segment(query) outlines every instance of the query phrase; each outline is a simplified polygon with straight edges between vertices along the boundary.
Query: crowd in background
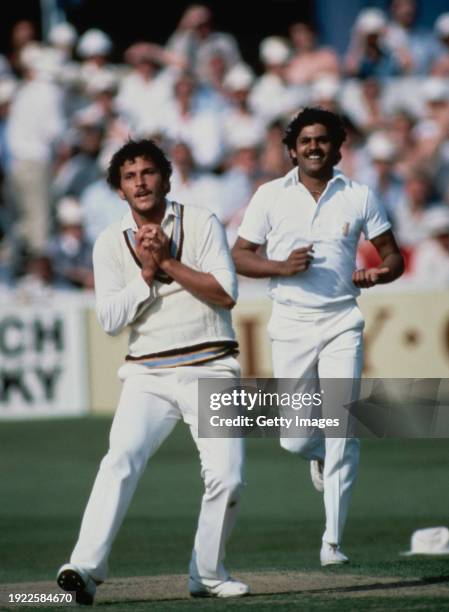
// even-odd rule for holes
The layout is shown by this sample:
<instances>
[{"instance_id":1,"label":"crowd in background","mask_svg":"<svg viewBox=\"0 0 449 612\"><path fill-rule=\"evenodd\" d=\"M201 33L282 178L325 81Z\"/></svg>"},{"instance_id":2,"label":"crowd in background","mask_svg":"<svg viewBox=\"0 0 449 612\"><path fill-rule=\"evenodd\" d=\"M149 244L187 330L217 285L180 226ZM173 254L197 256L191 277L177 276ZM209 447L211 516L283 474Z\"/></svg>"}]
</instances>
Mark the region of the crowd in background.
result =
<instances>
[{"instance_id":1,"label":"crowd in background","mask_svg":"<svg viewBox=\"0 0 449 612\"><path fill-rule=\"evenodd\" d=\"M333 49L318 45L318 34L309 23L291 23L284 34L263 38L259 48L260 66L247 65L234 35L216 30L212 10L202 5L189 6L164 47L149 41L137 41L127 49L120 64L109 62L114 43L106 32L93 28L80 35L67 21L52 28L46 41L38 41L34 24L23 20L13 26L10 54L0 57L0 286L42 294L51 288L93 288L91 246L102 229L122 216L128 206L106 185L105 172L111 155L127 138L151 137L162 146L174 164L169 199L210 208L225 225L231 247L246 205L259 185L286 172L292 167L282 141L285 126L302 106L318 105L341 114L348 134L338 168L353 179L370 185L386 208L408 265L403 282L418 287L449 288L449 12L439 16L432 29L415 26L415 0L393 0L389 15L376 8L363 8L355 21L347 54L341 58ZM360 243L358 266L376 265L369 243Z\"/></svg>"}]
</instances>

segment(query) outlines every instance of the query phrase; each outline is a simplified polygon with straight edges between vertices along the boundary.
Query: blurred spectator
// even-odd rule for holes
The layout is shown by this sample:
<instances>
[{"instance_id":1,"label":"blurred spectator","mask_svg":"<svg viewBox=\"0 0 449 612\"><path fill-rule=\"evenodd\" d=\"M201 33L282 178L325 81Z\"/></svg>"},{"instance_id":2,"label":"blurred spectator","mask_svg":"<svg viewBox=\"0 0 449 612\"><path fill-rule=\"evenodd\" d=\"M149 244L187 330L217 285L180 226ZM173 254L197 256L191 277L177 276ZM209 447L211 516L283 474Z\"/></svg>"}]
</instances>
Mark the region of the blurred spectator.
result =
<instances>
[{"instance_id":1,"label":"blurred spectator","mask_svg":"<svg viewBox=\"0 0 449 612\"><path fill-rule=\"evenodd\" d=\"M346 139L342 145L340 150L342 158L336 168L342 172L347 176L358 181L363 174L363 170L369 165L369 159L366 150L364 136L363 132L353 123L349 117L342 115L343 122L346 132Z\"/></svg>"},{"instance_id":2,"label":"blurred spectator","mask_svg":"<svg viewBox=\"0 0 449 612\"><path fill-rule=\"evenodd\" d=\"M177 74L175 70L182 62L175 57L173 53L168 52L158 45L144 42L139 42L132 45L127 49L124 56L126 63L132 67L131 72L124 77L120 84L116 101L118 109L129 118L131 124L138 133L147 133L151 134L158 129L158 115L160 111L170 99Z\"/></svg>"},{"instance_id":3,"label":"blurred spectator","mask_svg":"<svg viewBox=\"0 0 449 612\"><path fill-rule=\"evenodd\" d=\"M10 79L13 77L10 65L6 57L2 54L0 54L0 79Z\"/></svg>"},{"instance_id":4,"label":"blurred spectator","mask_svg":"<svg viewBox=\"0 0 449 612\"><path fill-rule=\"evenodd\" d=\"M401 68L394 55L385 44L384 35L386 27L386 17L380 9L372 8L362 9L357 17L353 29L348 53L345 62L346 72L351 76L364 79L371 77L382 78L396 76L401 73Z\"/></svg>"},{"instance_id":5,"label":"blurred spectator","mask_svg":"<svg viewBox=\"0 0 449 612\"><path fill-rule=\"evenodd\" d=\"M162 135L172 141L181 141L186 143L191 150L195 165L204 170L213 169L221 163L224 153L224 140L221 125L216 114L207 109L202 109L198 99L198 90L196 80L188 73L182 73L175 82L174 89L174 98L161 112L159 129Z\"/></svg>"},{"instance_id":6,"label":"blurred spectator","mask_svg":"<svg viewBox=\"0 0 449 612\"><path fill-rule=\"evenodd\" d=\"M428 73L436 54L436 46L431 31L427 28L416 24L417 10L416 0L393 0L390 7L391 18L386 31L386 43L393 52L401 66L402 72L406 74L424 75Z\"/></svg>"},{"instance_id":7,"label":"blurred spectator","mask_svg":"<svg viewBox=\"0 0 449 612\"><path fill-rule=\"evenodd\" d=\"M283 123L278 119L267 126L265 139L260 151L259 160L260 170L263 176L267 176L267 181L283 175L291 168L291 163L286 153L286 149L283 141L285 130Z\"/></svg>"},{"instance_id":8,"label":"blurred spectator","mask_svg":"<svg viewBox=\"0 0 449 612\"><path fill-rule=\"evenodd\" d=\"M79 110L72 118L75 126L94 125L102 126L104 130L104 137L105 145L118 147L131 135L131 127L130 123L124 115L120 113L116 98L118 83L117 74L106 68L97 71L96 75L91 75L87 85L87 91L90 101L89 105Z\"/></svg>"},{"instance_id":9,"label":"blurred spectator","mask_svg":"<svg viewBox=\"0 0 449 612\"><path fill-rule=\"evenodd\" d=\"M231 102L231 106L226 112L223 119L223 126L225 143L228 150L232 150L243 139L249 137L260 144L263 142L265 135L265 125L263 120L259 117L252 113L249 102L250 98L250 93L255 80L254 72L245 64L237 64L228 72L225 78L224 84L229 96Z\"/></svg>"},{"instance_id":10,"label":"blurred spectator","mask_svg":"<svg viewBox=\"0 0 449 612\"><path fill-rule=\"evenodd\" d=\"M447 80L437 77L430 77L424 81L421 90L421 94L425 104L425 110L424 115L414 128L415 148L416 158L420 165L434 176L438 167L443 147L449 138L449 84Z\"/></svg>"},{"instance_id":11,"label":"blurred spectator","mask_svg":"<svg viewBox=\"0 0 449 612\"><path fill-rule=\"evenodd\" d=\"M340 101L341 83L339 79L333 76L327 75L316 79L310 89L310 97L311 105L320 107L334 113L341 114Z\"/></svg>"},{"instance_id":12,"label":"blurred spectator","mask_svg":"<svg viewBox=\"0 0 449 612\"><path fill-rule=\"evenodd\" d=\"M346 81L340 98L342 109L361 131L368 135L371 131L382 129L387 127L391 110L391 106L382 83L379 79L372 77L361 79L351 79Z\"/></svg>"},{"instance_id":13,"label":"blurred spectator","mask_svg":"<svg viewBox=\"0 0 449 612\"><path fill-rule=\"evenodd\" d=\"M432 75L440 77L449 77L449 11L440 15L436 21L434 27L435 35L437 39L435 58L431 66L430 71Z\"/></svg>"},{"instance_id":14,"label":"blurred spectator","mask_svg":"<svg viewBox=\"0 0 449 612\"><path fill-rule=\"evenodd\" d=\"M86 87L93 84L98 74L104 73L104 71L113 72L114 68L108 61L111 52L113 48L112 42L109 36L101 30L93 28L83 33L80 37L76 48L77 54L81 60L81 64L78 68L78 73L77 77L82 85Z\"/></svg>"},{"instance_id":15,"label":"blurred spectator","mask_svg":"<svg viewBox=\"0 0 449 612\"><path fill-rule=\"evenodd\" d=\"M104 129L102 123L94 123L90 124L86 123L78 129L79 139L76 145L75 154L62 164L55 175L52 186L52 194L54 200L59 200L65 196L72 196L79 199L85 189L103 175L98 163L98 158L102 145L104 133Z\"/></svg>"},{"instance_id":16,"label":"blurred spectator","mask_svg":"<svg viewBox=\"0 0 449 612\"><path fill-rule=\"evenodd\" d=\"M243 217L243 213L251 197L254 193L259 185L259 181L262 180L263 174L260 169L259 163L259 154L258 143L247 136L235 148L229 159L229 166L222 178L223 201L224 201L222 220L226 227L229 245L233 245L237 236L237 231Z\"/></svg>"},{"instance_id":17,"label":"blurred spectator","mask_svg":"<svg viewBox=\"0 0 449 612\"><path fill-rule=\"evenodd\" d=\"M173 166L173 173L170 180L171 189L168 198L186 205L194 205L207 208L223 221L223 201L221 181L218 177L209 172L200 171L195 168L194 162L190 148L184 142L177 142L172 145L170 149L170 156Z\"/></svg>"},{"instance_id":18,"label":"blurred spectator","mask_svg":"<svg viewBox=\"0 0 449 612\"><path fill-rule=\"evenodd\" d=\"M85 189L82 193L80 199L85 235L89 243L93 245L99 234L111 224L120 220L123 215L129 210L128 204L120 198L116 191L112 190L106 181L106 171L113 151L106 149L100 154L98 161L102 174L100 178Z\"/></svg>"},{"instance_id":19,"label":"blurred spectator","mask_svg":"<svg viewBox=\"0 0 449 612\"><path fill-rule=\"evenodd\" d=\"M397 155L395 166L397 173L404 179L412 170L418 166L416 154L416 144L414 132L416 121L412 115L407 111L403 109L398 109L392 116L388 127L388 131L396 147Z\"/></svg>"},{"instance_id":20,"label":"blurred spectator","mask_svg":"<svg viewBox=\"0 0 449 612\"><path fill-rule=\"evenodd\" d=\"M104 32L96 28L92 28L83 33L78 42L77 49L78 56L84 61L86 66L89 65L94 66L98 68L102 68L106 65L108 57L112 50L112 42L109 36Z\"/></svg>"},{"instance_id":21,"label":"blurred spectator","mask_svg":"<svg viewBox=\"0 0 449 612\"><path fill-rule=\"evenodd\" d=\"M68 61L72 59L74 48L78 38L77 32L73 25L67 22L63 22L52 26L48 34L48 43L60 52L64 61Z\"/></svg>"},{"instance_id":22,"label":"blurred spectator","mask_svg":"<svg viewBox=\"0 0 449 612\"><path fill-rule=\"evenodd\" d=\"M28 20L20 20L14 24L11 31L10 44L10 52L8 57L9 63L17 76L22 76L23 68L21 55L24 48L31 42L37 42L38 38L35 24Z\"/></svg>"},{"instance_id":23,"label":"blurred spectator","mask_svg":"<svg viewBox=\"0 0 449 612\"><path fill-rule=\"evenodd\" d=\"M289 30L290 39L293 47L293 54L287 68L287 80L291 83L297 85L309 84L317 78L324 75L329 75L340 76L340 70L338 58L334 50L330 48L318 46L316 32L313 26L309 23L297 22L290 25Z\"/></svg>"},{"instance_id":24,"label":"blurred spectator","mask_svg":"<svg viewBox=\"0 0 449 612\"><path fill-rule=\"evenodd\" d=\"M0 79L0 168L3 174L7 173L10 169L11 157L10 144L7 137L8 125L8 119L9 117L11 104L18 87L18 83L11 78Z\"/></svg>"},{"instance_id":25,"label":"blurred spectator","mask_svg":"<svg viewBox=\"0 0 449 612\"><path fill-rule=\"evenodd\" d=\"M411 279L413 283L421 288L445 290L443 289L449 289L449 207L445 206L438 206L427 212L423 221L424 227L428 237L420 244L417 247L414 255Z\"/></svg>"},{"instance_id":26,"label":"blurred spectator","mask_svg":"<svg viewBox=\"0 0 449 612\"><path fill-rule=\"evenodd\" d=\"M83 227L83 214L78 202L75 198L64 198L58 202L56 216L58 227L56 235L51 239L48 249L48 253L51 263L54 276L53 280L56 285L62 288L79 288L92 289L94 285L92 259L92 246L85 237Z\"/></svg>"},{"instance_id":27,"label":"blurred spectator","mask_svg":"<svg viewBox=\"0 0 449 612\"><path fill-rule=\"evenodd\" d=\"M211 57L219 55L225 63L227 71L241 60L240 53L236 39L229 33L218 32L214 30L213 15L211 9L201 4L193 4L186 9L175 31L167 42L167 48L183 56L196 77L202 82L207 82L210 75L209 66Z\"/></svg>"},{"instance_id":28,"label":"blurred spectator","mask_svg":"<svg viewBox=\"0 0 449 612\"><path fill-rule=\"evenodd\" d=\"M49 228L50 196L50 171L56 140L60 138L65 127L65 118L63 113L62 94L54 79L59 68L59 60L54 54L53 50L27 46L22 53L22 60L25 70L25 78L12 102L8 130L8 140L12 158L11 167L11 191L14 195L20 216L18 231L27 248L42 253L47 241Z\"/></svg>"},{"instance_id":29,"label":"blurred spectator","mask_svg":"<svg viewBox=\"0 0 449 612\"><path fill-rule=\"evenodd\" d=\"M394 224L394 212L400 201L404 200L405 195L403 179L396 174L394 167L397 155L397 150L393 140L386 132L375 132L369 136L367 143L367 149L370 163L365 165L365 172L358 177L360 181L369 185L378 199L384 206L391 222Z\"/></svg>"},{"instance_id":30,"label":"blurred spectator","mask_svg":"<svg viewBox=\"0 0 449 612\"><path fill-rule=\"evenodd\" d=\"M52 298L54 291L53 283L54 279L50 258L46 255L42 254L34 254L27 258L25 262L24 273L16 282L16 293L15 297L18 301L29 302L34 302L37 300L46 300Z\"/></svg>"},{"instance_id":31,"label":"blurred spectator","mask_svg":"<svg viewBox=\"0 0 449 612\"><path fill-rule=\"evenodd\" d=\"M284 39L273 35L262 40L259 49L259 56L265 68L265 72L256 80L250 96L250 104L255 113L267 124L283 116L287 116L295 111L305 100L306 87L291 85L287 79L286 73L287 65L290 55L290 50Z\"/></svg>"},{"instance_id":32,"label":"blurred spectator","mask_svg":"<svg viewBox=\"0 0 449 612\"><path fill-rule=\"evenodd\" d=\"M404 196L397 204L392 212L394 221L395 233L401 246L410 247L414 247L427 237L426 229L424 225L427 210L433 205L432 181L428 175L418 168L411 172L405 181L404 190Z\"/></svg>"},{"instance_id":33,"label":"blurred spectator","mask_svg":"<svg viewBox=\"0 0 449 612\"><path fill-rule=\"evenodd\" d=\"M228 69L226 59L219 51L210 56L206 67L207 75L206 79L200 82L201 86L200 95L202 105L211 106L211 109L219 112L228 106L228 101L224 81Z\"/></svg>"},{"instance_id":34,"label":"blurred spectator","mask_svg":"<svg viewBox=\"0 0 449 612\"><path fill-rule=\"evenodd\" d=\"M5 264L7 245L13 239L12 230L15 214L11 201L9 190L10 185L7 179L11 169L11 154L10 145L8 137L10 106L17 89L17 82L11 78L0 80L0 249L2 252L0 259Z\"/></svg>"}]
</instances>

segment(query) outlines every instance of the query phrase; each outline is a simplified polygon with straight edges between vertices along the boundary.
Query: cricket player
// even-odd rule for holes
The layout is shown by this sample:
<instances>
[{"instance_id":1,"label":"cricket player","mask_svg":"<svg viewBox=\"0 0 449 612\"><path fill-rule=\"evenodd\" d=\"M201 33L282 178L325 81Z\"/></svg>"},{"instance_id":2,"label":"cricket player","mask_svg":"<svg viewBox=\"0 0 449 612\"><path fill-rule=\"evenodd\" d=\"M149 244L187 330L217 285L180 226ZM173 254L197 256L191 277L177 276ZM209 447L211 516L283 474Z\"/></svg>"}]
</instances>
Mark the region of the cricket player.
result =
<instances>
[{"instance_id":1,"label":"cricket player","mask_svg":"<svg viewBox=\"0 0 449 612\"><path fill-rule=\"evenodd\" d=\"M364 322L356 301L361 289L395 280L403 272L403 261L384 211L368 187L358 184L334 169L340 158L340 148L345 139L345 131L338 116L320 108L304 108L288 126L284 140L294 168L285 176L262 185L251 199L245 214L233 252L237 270L240 274L254 278L267 277L271 278L269 293L274 305L268 329L272 345L273 372L277 378L314 379L352 379L355 383L348 386L353 394L362 370L362 335ZM340 546L359 459L359 441L354 438L331 438L316 434L305 437L281 436L281 446L311 461L312 479L317 489L323 490L326 522L320 555L321 565L341 564L349 561ZM357 244L362 232L378 251L382 262L377 268L355 270ZM266 257L259 252L261 245L266 245Z\"/></svg>"},{"instance_id":2,"label":"cricket player","mask_svg":"<svg viewBox=\"0 0 449 612\"><path fill-rule=\"evenodd\" d=\"M106 580L108 556L146 463L181 419L188 425L198 450L205 487L190 565L189 589L192 596L234 597L248 594L248 585L231 579L223 564L226 541L234 524L239 504L244 456L243 439L207 439L198 437L197 381L199 377L223 377L233 379L239 376L239 367L235 357L237 349L230 313L237 297L235 271L222 227L213 214L202 208L181 205L165 198L170 189L171 164L157 145L150 140L128 141L112 158L108 172L108 182L129 205L129 213L101 233L94 246L94 267L97 315L104 330L113 336L129 325L129 353L119 372L123 388L111 429L109 449L100 466L83 518L78 540L68 563L60 568L56 581L65 591L76 591L76 601L92 605L97 585Z\"/></svg>"}]
</instances>

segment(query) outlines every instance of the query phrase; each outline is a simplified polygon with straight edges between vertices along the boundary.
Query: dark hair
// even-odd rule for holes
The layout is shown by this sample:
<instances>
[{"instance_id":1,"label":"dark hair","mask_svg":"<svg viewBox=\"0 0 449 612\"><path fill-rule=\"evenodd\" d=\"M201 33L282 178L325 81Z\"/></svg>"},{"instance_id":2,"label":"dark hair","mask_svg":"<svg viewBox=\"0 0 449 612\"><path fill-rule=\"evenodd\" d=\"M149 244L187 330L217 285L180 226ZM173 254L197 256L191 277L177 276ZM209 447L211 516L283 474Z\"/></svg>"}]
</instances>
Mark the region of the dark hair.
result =
<instances>
[{"instance_id":1,"label":"dark hair","mask_svg":"<svg viewBox=\"0 0 449 612\"><path fill-rule=\"evenodd\" d=\"M338 151L346 138L346 132L342 120L339 116L332 112L319 107L307 107L298 113L286 128L285 135L283 142L288 149L294 149L299 134L304 127L315 124L320 124L326 126L331 141Z\"/></svg>"},{"instance_id":2,"label":"dark hair","mask_svg":"<svg viewBox=\"0 0 449 612\"><path fill-rule=\"evenodd\" d=\"M172 165L160 147L153 141L149 139L144 139L137 141L130 140L117 151L115 152L110 161L107 173L107 181L112 188L116 189L120 189L120 168L128 161L133 161L138 157L142 157L153 162L161 174L163 179L169 180L172 172Z\"/></svg>"}]
</instances>

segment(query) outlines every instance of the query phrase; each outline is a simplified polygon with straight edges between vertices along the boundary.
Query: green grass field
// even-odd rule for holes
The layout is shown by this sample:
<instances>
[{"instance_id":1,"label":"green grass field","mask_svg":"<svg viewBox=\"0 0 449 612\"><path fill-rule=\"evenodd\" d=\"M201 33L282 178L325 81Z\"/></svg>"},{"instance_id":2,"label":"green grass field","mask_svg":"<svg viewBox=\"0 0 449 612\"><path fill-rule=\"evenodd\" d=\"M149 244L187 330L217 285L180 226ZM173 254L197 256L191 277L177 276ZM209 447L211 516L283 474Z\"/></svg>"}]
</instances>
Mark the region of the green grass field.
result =
<instances>
[{"instance_id":1,"label":"green grass field","mask_svg":"<svg viewBox=\"0 0 449 612\"><path fill-rule=\"evenodd\" d=\"M301 592L301 583L289 593L249 597L240 601L196 601L182 600L104 604L108 612L151 610L300 610L449 610L449 558L402 558L398 553L409 548L411 533L418 528L449 524L449 440L363 441L361 465L346 532L344 549L351 559L350 567L322 570L322 589L312 593ZM67 560L76 538L80 520L99 462L106 449L110 419L89 417L81 419L11 423L2 423L0 430L0 583L53 580L58 566ZM241 514L228 549L227 565L233 572L290 571L321 572L318 557L323 521L322 500L310 483L307 463L281 450L273 439L253 439L248 441L247 486L243 499ZM110 561L111 577L186 573L202 489L196 452L186 427L180 425L150 462L115 545ZM326 592L326 576L339 572L371 576L395 577L399 586L402 579L417 578L416 593L403 597L385 598L372 589L372 593L340 598ZM447 596L428 596L419 586L426 580L434 582L447 589Z\"/></svg>"}]
</instances>

